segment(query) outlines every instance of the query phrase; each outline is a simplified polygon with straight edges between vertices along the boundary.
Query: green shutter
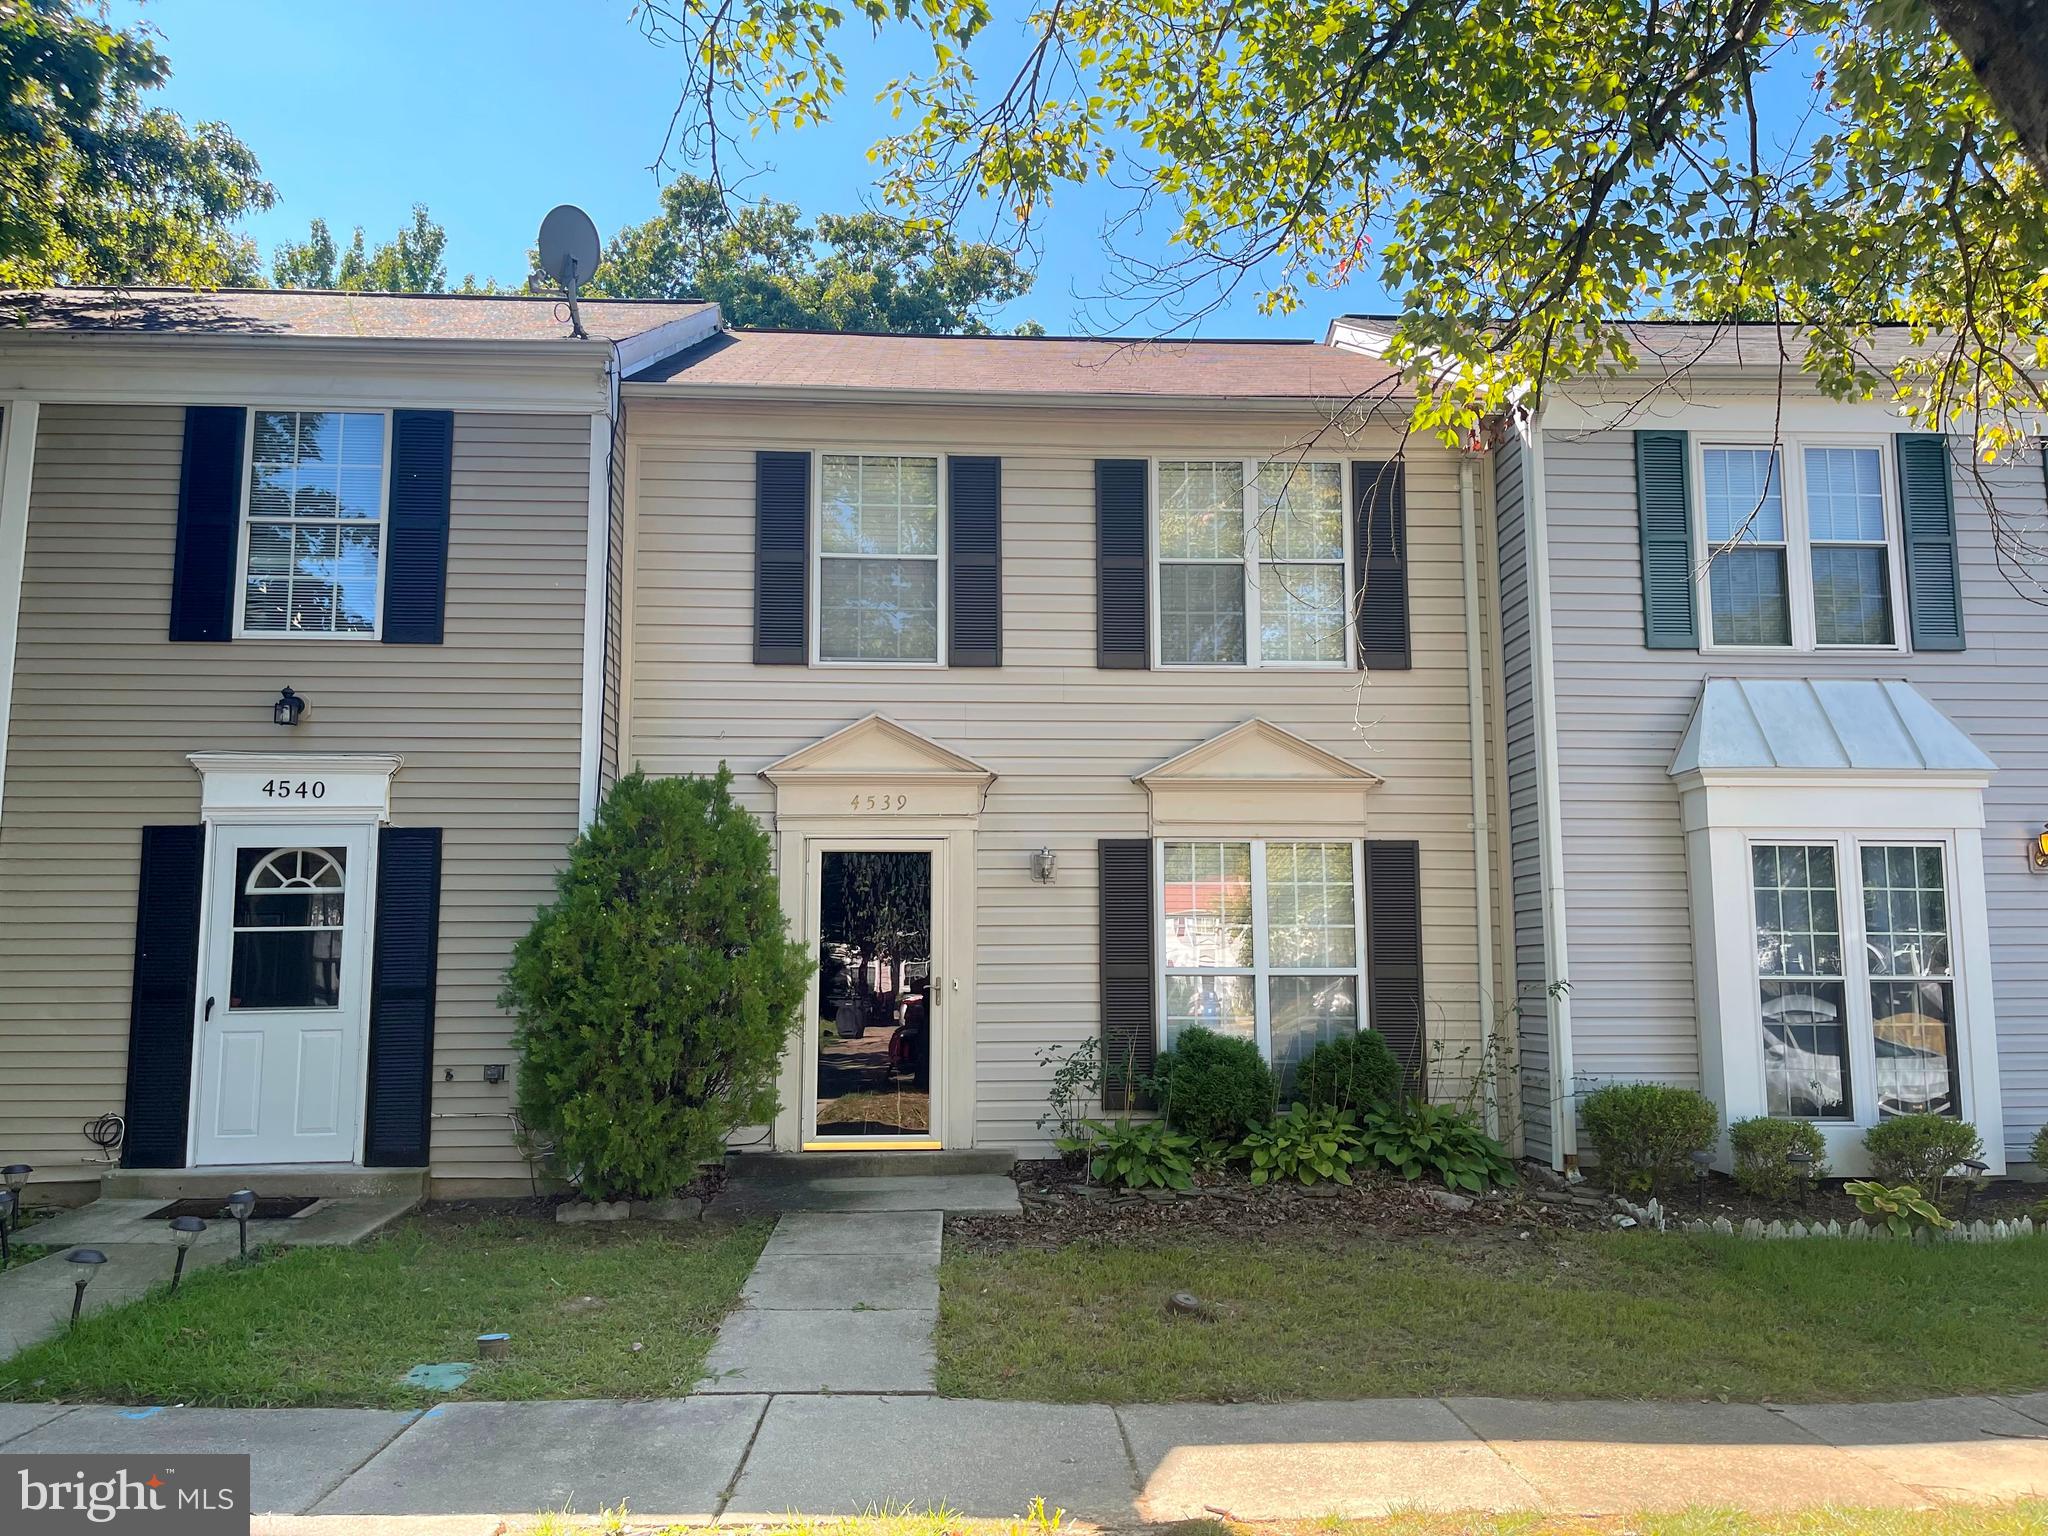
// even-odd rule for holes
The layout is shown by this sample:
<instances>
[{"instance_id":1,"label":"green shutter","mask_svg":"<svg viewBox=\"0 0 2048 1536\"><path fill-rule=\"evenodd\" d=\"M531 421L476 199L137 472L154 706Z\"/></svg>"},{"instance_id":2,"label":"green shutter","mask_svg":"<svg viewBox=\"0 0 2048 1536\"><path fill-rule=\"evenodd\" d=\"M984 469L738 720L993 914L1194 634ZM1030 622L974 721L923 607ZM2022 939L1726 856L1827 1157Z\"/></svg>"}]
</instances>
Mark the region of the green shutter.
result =
<instances>
[{"instance_id":1,"label":"green shutter","mask_svg":"<svg viewBox=\"0 0 2048 1536\"><path fill-rule=\"evenodd\" d=\"M1643 583L1645 644L1650 648L1697 649L1700 642L1696 611L1690 500L1688 434L1678 431L1639 431L1635 433L1636 468Z\"/></svg>"},{"instance_id":2,"label":"green shutter","mask_svg":"<svg viewBox=\"0 0 2048 1536\"><path fill-rule=\"evenodd\" d=\"M1896 437L1911 640L1915 650L1960 651L1965 645L1949 449L1946 438L1939 434L1900 434Z\"/></svg>"}]
</instances>

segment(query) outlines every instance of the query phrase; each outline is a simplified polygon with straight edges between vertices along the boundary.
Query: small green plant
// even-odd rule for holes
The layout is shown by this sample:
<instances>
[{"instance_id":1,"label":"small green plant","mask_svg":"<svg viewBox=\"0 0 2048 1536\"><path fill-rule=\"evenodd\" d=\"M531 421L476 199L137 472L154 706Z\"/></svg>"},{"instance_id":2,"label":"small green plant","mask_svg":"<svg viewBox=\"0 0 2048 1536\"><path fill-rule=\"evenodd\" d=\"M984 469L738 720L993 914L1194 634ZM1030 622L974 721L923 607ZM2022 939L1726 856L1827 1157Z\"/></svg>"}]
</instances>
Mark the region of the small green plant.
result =
<instances>
[{"instance_id":1,"label":"small green plant","mask_svg":"<svg viewBox=\"0 0 2048 1536\"><path fill-rule=\"evenodd\" d=\"M2048 1174L2048 1124L2045 1125L2036 1133L2030 1145L2030 1157L2037 1169Z\"/></svg>"},{"instance_id":2,"label":"small green plant","mask_svg":"<svg viewBox=\"0 0 2048 1536\"><path fill-rule=\"evenodd\" d=\"M1800 1194L1804 1182L1822 1180L1829 1172L1823 1161L1825 1141L1817 1127L1807 1121L1759 1116L1734 1122L1729 1129L1734 1158L1734 1180L1745 1193L1767 1200L1784 1200ZM1803 1152L1814 1160L1803 1170L1787 1159L1795 1152Z\"/></svg>"},{"instance_id":3,"label":"small green plant","mask_svg":"<svg viewBox=\"0 0 2048 1536\"><path fill-rule=\"evenodd\" d=\"M1163 1120L1135 1122L1122 1118L1113 1122L1087 1121L1090 1176L1110 1187L1136 1189L1153 1187L1191 1190L1196 1139L1175 1131Z\"/></svg>"},{"instance_id":4,"label":"small green plant","mask_svg":"<svg viewBox=\"0 0 2048 1536\"><path fill-rule=\"evenodd\" d=\"M1983 1147L1977 1130L1967 1122L1938 1114L1908 1114L1882 1120L1865 1133L1864 1143L1875 1179L1890 1185L1910 1184L1938 1205L1945 1195L1950 1172L1964 1160L1978 1158Z\"/></svg>"},{"instance_id":5,"label":"small green plant","mask_svg":"<svg viewBox=\"0 0 2048 1536\"><path fill-rule=\"evenodd\" d=\"M1151 1084L1169 1124L1198 1142L1217 1141L1234 1144L1254 1120L1271 1117L1276 1101L1274 1080L1254 1041L1219 1034L1198 1026L1182 1030L1171 1051L1159 1056Z\"/></svg>"},{"instance_id":6,"label":"small green plant","mask_svg":"<svg viewBox=\"0 0 2048 1536\"><path fill-rule=\"evenodd\" d=\"M1874 1216L1896 1237L1909 1238L1922 1228L1935 1231L1951 1228L1955 1224L1917 1187L1908 1183L1890 1186L1878 1180L1846 1181L1844 1191L1852 1196L1863 1213Z\"/></svg>"},{"instance_id":7,"label":"small green plant","mask_svg":"<svg viewBox=\"0 0 2048 1536\"><path fill-rule=\"evenodd\" d=\"M1314 1108L1298 1102L1266 1123L1254 1122L1233 1152L1249 1162L1250 1178L1254 1185L1292 1180L1307 1186L1329 1179L1347 1185L1353 1183L1349 1169L1367 1156L1355 1114L1350 1109Z\"/></svg>"},{"instance_id":8,"label":"small green plant","mask_svg":"<svg viewBox=\"0 0 2048 1536\"><path fill-rule=\"evenodd\" d=\"M1513 1185L1516 1181L1514 1167L1504 1147L1486 1134L1473 1116L1452 1106L1414 1100L1376 1106L1359 1118L1366 1152L1408 1181L1432 1173L1449 1189L1480 1193L1491 1185Z\"/></svg>"},{"instance_id":9,"label":"small green plant","mask_svg":"<svg viewBox=\"0 0 2048 1536\"><path fill-rule=\"evenodd\" d=\"M1670 1190L1687 1172L1691 1152L1711 1147L1719 1128L1719 1114L1714 1104L1695 1091L1654 1083L1611 1083L1589 1094L1579 1107L1582 1123L1612 1186L1639 1193Z\"/></svg>"},{"instance_id":10,"label":"small green plant","mask_svg":"<svg viewBox=\"0 0 2048 1536\"><path fill-rule=\"evenodd\" d=\"M1046 1112L1038 1118L1037 1127L1050 1133L1056 1147L1071 1166L1080 1162L1088 1146L1085 1125L1085 1108L1099 1097L1102 1081L1099 1039L1091 1034L1071 1048L1048 1047L1037 1053L1038 1066L1053 1068Z\"/></svg>"},{"instance_id":11,"label":"small green plant","mask_svg":"<svg viewBox=\"0 0 2048 1536\"><path fill-rule=\"evenodd\" d=\"M1362 1111L1374 1104L1391 1101L1400 1093L1402 1071L1398 1060L1382 1036L1368 1029L1345 1034L1318 1044L1304 1056L1294 1071L1293 1097L1312 1108Z\"/></svg>"}]
</instances>

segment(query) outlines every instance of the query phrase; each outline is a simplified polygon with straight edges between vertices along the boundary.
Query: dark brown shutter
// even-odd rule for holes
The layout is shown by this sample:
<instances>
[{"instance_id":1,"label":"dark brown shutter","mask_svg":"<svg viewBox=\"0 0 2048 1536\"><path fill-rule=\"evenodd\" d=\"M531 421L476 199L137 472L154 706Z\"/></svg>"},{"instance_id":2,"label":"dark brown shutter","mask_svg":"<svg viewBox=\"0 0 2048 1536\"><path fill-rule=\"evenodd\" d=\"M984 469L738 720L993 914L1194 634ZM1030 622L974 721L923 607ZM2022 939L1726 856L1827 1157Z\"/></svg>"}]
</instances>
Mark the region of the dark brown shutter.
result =
<instances>
[{"instance_id":1,"label":"dark brown shutter","mask_svg":"<svg viewBox=\"0 0 2048 1536\"><path fill-rule=\"evenodd\" d=\"M442 836L440 829L386 827L379 831L374 950L371 989L364 1161L369 1166L423 1167L428 1162Z\"/></svg>"},{"instance_id":2,"label":"dark brown shutter","mask_svg":"<svg viewBox=\"0 0 2048 1536\"><path fill-rule=\"evenodd\" d=\"M391 483L381 637L385 643L438 645L443 642L452 483L453 412L437 410L402 410L394 412Z\"/></svg>"},{"instance_id":3,"label":"dark brown shutter","mask_svg":"<svg viewBox=\"0 0 2048 1536\"><path fill-rule=\"evenodd\" d=\"M1105 1109L1145 1108L1137 1084L1152 1073L1156 1048L1152 845L1144 839L1104 839L1098 843L1103 1077L1102 1099Z\"/></svg>"},{"instance_id":4,"label":"dark brown shutter","mask_svg":"<svg viewBox=\"0 0 2048 1536\"><path fill-rule=\"evenodd\" d=\"M1404 462L1397 461L1354 461L1352 471L1357 522L1354 549L1359 666L1371 669L1410 669L1412 665Z\"/></svg>"},{"instance_id":5,"label":"dark brown shutter","mask_svg":"<svg viewBox=\"0 0 2048 1536\"><path fill-rule=\"evenodd\" d=\"M956 667L1000 667L1002 660L1001 546L1002 459L996 457L950 457L947 462L949 516L950 614L949 665Z\"/></svg>"},{"instance_id":6,"label":"dark brown shutter","mask_svg":"<svg viewBox=\"0 0 2048 1536\"><path fill-rule=\"evenodd\" d=\"M1147 539L1148 463L1143 460L1097 460L1095 465L1097 528L1098 600L1098 667L1120 669L1145 669L1149 667L1147 572Z\"/></svg>"},{"instance_id":7,"label":"dark brown shutter","mask_svg":"<svg viewBox=\"0 0 2048 1536\"><path fill-rule=\"evenodd\" d=\"M756 457L756 544L755 661L760 664L804 665L808 663L807 610L807 542L810 465L808 452L757 452Z\"/></svg>"},{"instance_id":8,"label":"dark brown shutter","mask_svg":"<svg viewBox=\"0 0 2048 1536\"><path fill-rule=\"evenodd\" d=\"M235 599L247 412L241 407L186 407L179 484L169 637L173 641L225 642L232 638Z\"/></svg>"},{"instance_id":9,"label":"dark brown shutter","mask_svg":"<svg viewBox=\"0 0 2048 1536\"><path fill-rule=\"evenodd\" d=\"M134 1168L176 1168L185 1166L189 1120L204 863L204 831L200 825L142 827L125 1106L126 1134L122 1152L122 1165Z\"/></svg>"},{"instance_id":10,"label":"dark brown shutter","mask_svg":"<svg viewBox=\"0 0 2048 1536\"><path fill-rule=\"evenodd\" d=\"M1401 1062L1411 1092L1424 1090L1424 1029L1419 844L1412 841L1368 840L1364 845L1367 928L1367 1023L1383 1038Z\"/></svg>"}]
</instances>

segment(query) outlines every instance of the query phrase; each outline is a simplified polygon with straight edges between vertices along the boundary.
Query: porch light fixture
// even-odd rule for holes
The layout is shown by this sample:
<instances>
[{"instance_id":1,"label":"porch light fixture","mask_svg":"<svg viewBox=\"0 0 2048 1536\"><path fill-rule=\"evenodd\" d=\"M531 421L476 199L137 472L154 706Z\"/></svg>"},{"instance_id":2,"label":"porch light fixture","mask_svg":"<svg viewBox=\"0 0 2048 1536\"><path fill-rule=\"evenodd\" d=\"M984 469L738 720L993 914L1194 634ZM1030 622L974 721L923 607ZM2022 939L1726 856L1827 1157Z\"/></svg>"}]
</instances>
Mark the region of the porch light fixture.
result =
<instances>
[{"instance_id":1,"label":"porch light fixture","mask_svg":"<svg viewBox=\"0 0 2048 1536\"><path fill-rule=\"evenodd\" d=\"M177 1252L170 1289L174 1294L179 1288L188 1252L197 1239L207 1228L207 1222L195 1216L182 1215L170 1219L169 1226Z\"/></svg>"},{"instance_id":2,"label":"porch light fixture","mask_svg":"<svg viewBox=\"0 0 2048 1536\"><path fill-rule=\"evenodd\" d=\"M97 1268L107 1262L107 1256L98 1249L78 1248L66 1254L66 1261L75 1266L74 1298L70 1316L70 1325L74 1330L81 1313L83 1295Z\"/></svg>"},{"instance_id":3,"label":"porch light fixture","mask_svg":"<svg viewBox=\"0 0 2048 1536\"><path fill-rule=\"evenodd\" d=\"M1786 1159L1800 1180L1800 1197L1802 1208L1810 1204L1814 1158L1812 1154L1802 1149L1796 1149L1786 1153Z\"/></svg>"},{"instance_id":4,"label":"porch light fixture","mask_svg":"<svg viewBox=\"0 0 2048 1536\"><path fill-rule=\"evenodd\" d=\"M1057 853L1047 845L1036 850L1030 855L1030 868L1033 881L1044 884L1054 883L1057 867Z\"/></svg>"},{"instance_id":5,"label":"porch light fixture","mask_svg":"<svg viewBox=\"0 0 2048 1536\"><path fill-rule=\"evenodd\" d=\"M256 1206L257 1198L253 1191L245 1188L232 1193L227 1200L227 1210L238 1224L239 1252L241 1260L247 1260L247 1223Z\"/></svg>"},{"instance_id":6,"label":"porch light fixture","mask_svg":"<svg viewBox=\"0 0 2048 1536\"><path fill-rule=\"evenodd\" d=\"M273 707L273 721L280 726L292 727L297 724L306 707L306 701L298 695L292 687L285 685Z\"/></svg>"},{"instance_id":7,"label":"porch light fixture","mask_svg":"<svg viewBox=\"0 0 2048 1536\"><path fill-rule=\"evenodd\" d=\"M2048 823L2044 823L2042 830L2032 841L2029 846L2031 868L2038 873L2048 873Z\"/></svg>"},{"instance_id":8,"label":"porch light fixture","mask_svg":"<svg viewBox=\"0 0 2048 1536\"><path fill-rule=\"evenodd\" d=\"M11 1222L18 1226L21 1194L33 1169L31 1165L17 1163L0 1168L0 1181L4 1181L5 1190L12 1198L10 1202Z\"/></svg>"},{"instance_id":9,"label":"porch light fixture","mask_svg":"<svg viewBox=\"0 0 2048 1536\"><path fill-rule=\"evenodd\" d=\"M11 1263L11 1243L9 1230L16 1199L12 1191L0 1189L0 1273L4 1273Z\"/></svg>"},{"instance_id":10,"label":"porch light fixture","mask_svg":"<svg viewBox=\"0 0 2048 1536\"><path fill-rule=\"evenodd\" d=\"M1705 1200L1708 1177L1711 1170L1712 1153L1704 1150L1695 1150L1690 1155L1695 1188L1696 1209L1703 1211Z\"/></svg>"}]
</instances>

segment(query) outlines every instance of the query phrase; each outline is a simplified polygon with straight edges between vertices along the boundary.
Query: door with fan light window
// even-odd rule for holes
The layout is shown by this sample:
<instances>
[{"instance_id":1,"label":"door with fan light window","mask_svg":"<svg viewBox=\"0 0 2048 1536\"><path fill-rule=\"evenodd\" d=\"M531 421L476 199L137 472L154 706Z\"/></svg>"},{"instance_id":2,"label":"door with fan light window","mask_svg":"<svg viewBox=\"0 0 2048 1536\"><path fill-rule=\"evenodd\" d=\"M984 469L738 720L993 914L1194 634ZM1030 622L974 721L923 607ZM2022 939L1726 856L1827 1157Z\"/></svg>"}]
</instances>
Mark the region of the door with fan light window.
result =
<instances>
[{"instance_id":1,"label":"door with fan light window","mask_svg":"<svg viewBox=\"0 0 2048 1536\"><path fill-rule=\"evenodd\" d=\"M304 824L216 826L209 861L205 956L198 1002L193 1162L200 1165L348 1163L359 1157L367 1011L373 828Z\"/></svg>"}]
</instances>

